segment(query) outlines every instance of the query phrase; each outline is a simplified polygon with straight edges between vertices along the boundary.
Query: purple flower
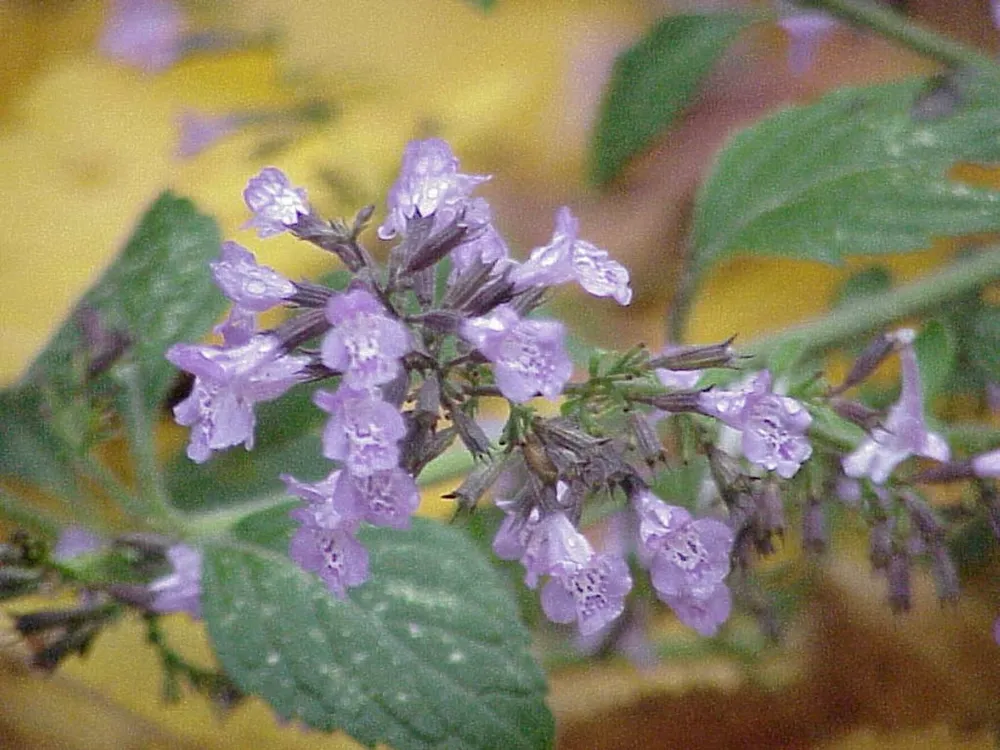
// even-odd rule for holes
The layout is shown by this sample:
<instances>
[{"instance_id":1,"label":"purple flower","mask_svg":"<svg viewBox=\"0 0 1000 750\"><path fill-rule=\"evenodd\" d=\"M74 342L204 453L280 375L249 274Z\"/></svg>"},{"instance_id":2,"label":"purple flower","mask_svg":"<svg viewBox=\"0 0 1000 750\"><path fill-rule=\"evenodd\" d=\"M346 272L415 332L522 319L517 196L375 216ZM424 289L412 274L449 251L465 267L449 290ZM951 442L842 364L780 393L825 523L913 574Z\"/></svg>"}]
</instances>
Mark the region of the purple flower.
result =
<instances>
[{"instance_id":1,"label":"purple flower","mask_svg":"<svg viewBox=\"0 0 1000 750\"><path fill-rule=\"evenodd\" d=\"M675 596L659 597L670 607L681 622L690 627L703 636L713 636L730 615L732 604L729 588L724 584L719 584L704 597L695 596L689 591Z\"/></svg>"},{"instance_id":2,"label":"purple flower","mask_svg":"<svg viewBox=\"0 0 1000 750\"><path fill-rule=\"evenodd\" d=\"M114 0L99 43L100 51L107 57L117 62L151 73L162 71L176 63L184 51L185 19L181 10L170 0Z\"/></svg>"},{"instance_id":3,"label":"purple flower","mask_svg":"<svg viewBox=\"0 0 1000 750\"><path fill-rule=\"evenodd\" d=\"M928 431L923 415L922 388L918 364L912 345L913 331L904 329L896 333L897 340L902 346L899 353L902 372L902 384L899 400L889 411L884 427L876 427L866 439L851 453L843 459L843 466L846 476L856 478L867 477L877 484L883 484L899 464L913 454L947 462L950 456L950 448L939 434Z\"/></svg>"},{"instance_id":4,"label":"purple flower","mask_svg":"<svg viewBox=\"0 0 1000 750\"><path fill-rule=\"evenodd\" d=\"M188 159L193 158L219 141L239 130L246 121L245 117L233 113L221 115L208 115L188 108L179 114L176 121L179 134L178 144L175 153L178 159Z\"/></svg>"},{"instance_id":5,"label":"purple flower","mask_svg":"<svg viewBox=\"0 0 1000 750\"><path fill-rule=\"evenodd\" d=\"M838 26L836 20L826 13L811 11L800 11L791 6L778 22L779 26L789 35L788 68L793 75L801 75L807 72L814 64L816 46ZM779 5L788 5L788 3L779 3Z\"/></svg>"},{"instance_id":6,"label":"purple flower","mask_svg":"<svg viewBox=\"0 0 1000 750\"><path fill-rule=\"evenodd\" d=\"M182 344L173 345L166 353L167 359L178 367L195 375L195 382L189 397L174 408L174 415L179 424L192 427L187 456L199 463L208 459L213 451L244 443L248 450L252 448L255 422L253 407L256 402L276 399L294 385L307 379L303 369L311 362L308 357L290 355L283 351L277 337L261 333L243 345L234 347Z\"/></svg>"},{"instance_id":7,"label":"purple flower","mask_svg":"<svg viewBox=\"0 0 1000 750\"><path fill-rule=\"evenodd\" d=\"M578 221L566 206L557 211L555 232L549 244L533 250L528 260L513 270L510 277L518 291L533 287L557 285L574 279L590 294L600 297L612 296L620 305L628 305L632 296L627 268L610 259L607 252L585 241L578 239Z\"/></svg>"},{"instance_id":8,"label":"purple flower","mask_svg":"<svg viewBox=\"0 0 1000 750\"><path fill-rule=\"evenodd\" d=\"M699 397L699 406L705 414L712 416L737 429L742 429L744 413L747 397L752 394L761 394L770 391L771 377L769 371L763 370L748 377L738 386L733 390L714 389L701 393Z\"/></svg>"},{"instance_id":9,"label":"purple flower","mask_svg":"<svg viewBox=\"0 0 1000 750\"><path fill-rule=\"evenodd\" d=\"M277 168L267 166L256 176L250 179L243 193L245 203L254 215L243 227L255 227L259 238L267 238L284 232L297 223L300 215L307 215L310 210L306 200L306 193L304 189L293 187L285 174Z\"/></svg>"},{"instance_id":10,"label":"purple flower","mask_svg":"<svg viewBox=\"0 0 1000 750\"><path fill-rule=\"evenodd\" d=\"M83 527L77 526L70 526L62 530L52 551L52 558L59 562L64 562L79 556L97 552L105 548L105 542L99 537Z\"/></svg>"},{"instance_id":11,"label":"purple flower","mask_svg":"<svg viewBox=\"0 0 1000 750\"><path fill-rule=\"evenodd\" d=\"M388 215L378 230L378 236L385 241L399 234L406 235L408 221L415 218L435 216L434 233L455 219L462 210L473 190L491 177L484 175L467 175L458 172L458 161L448 144L442 139L412 140L405 148L399 176L388 192L387 201Z\"/></svg>"},{"instance_id":12,"label":"purple flower","mask_svg":"<svg viewBox=\"0 0 1000 750\"><path fill-rule=\"evenodd\" d=\"M545 515L536 507L525 518L513 512L508 514L494 538L493 549L497 556L506 560L519 560L526 569L525 584L533 590L541 576L557 574L583 566L592 556L593 552L585 537L575 528L564 513L558 512ZM564 493L568 487L560 482L559 492Z\"/></svg>"},{"instance_id":13,"label":"purple flower","mask_svg":"<svg viewBox=\"0 0 1000 750\"><path fill-rule=\"evenodd\" d=\"M973 458L971 461L973 472L977 477L984 478L1000 478L1000 449L981 454Z\"/></svg>"},{"instance_id":14,"label":"purple flower","mask_svg":"<svg viewBox=\"0 0 1000 750\"><path fill-rule=\"evenodd\" d=\"M493 271L498 274L509 261L509 248L500 234L488 219L471 238L457 247L451 252L452 270L450 278L452 282L472 266L476 262L486 265L498 264ZM468 211L465 218L468 219Z\"/></svg>"},{"instance_id":15,"label":"purple flower","mask_svg":"<svg viewBox=\"0 0 1000 750\"><path fill-rule=\"evenodd\" d=\"M384 307L371 293L364 289L355 289L332 297L326 305L326 317L333 327L324 337L321 350L322 361L327 367L343 373L342 383L349 388L359 389L391 382L401 371L400 358L411 349L410 333L401 322L388 316Z\"/></svg>"},{"instance_id":16,"label":"purple flower","mask_svg":"<svg viewBox=\"0 0 1000 750\"><path fill-rule=\"evenodd\" d=\"M289 557L306 571L317 573L332 593L340 598L345 598L347 588L365 583L369 574L368 550L354 537L357 522L345 518L334 510L330 502L311 502L290 512L291 517L302 524L293 535L289 547Z\"/></svg>"},{"instance_id":17,"label":"purple flower","mask_svg":"<svg viewBox=\"0 0 1000 750\"><path fill-rule=\"evenodd\" d=\"M659 368L654 371L659 381L664 387L677 390L689 390L695 388L700 379L702 374L702 370L671 370Z\"/></svg>"},{"instance_id":18,"label":"purple flower","mask_svg":"<svg viewBox=\"0 0 1000 750\"><path fill-rule=\"evenodd\" d=\"M349 488L347 499L350 504L350 510L362 519L374 525L402 529L409 528L411 517L418 507L420 500L418 487L412 476L402 468L394 468L389 470L379 471L367 477L350 476L347 483Z\"/></svg>"},{"instance_id":19,"label":"purple flower","mask_svg":"<svg viewBox=\"0 0 1000 750\"><path fill-rule=\"evenodd\" d=\"M154 595L151 607L153 611L163 614L177 612L186 612L195 618L201 618L201 589L202 555L201 551L184 544L177 544L167 550L166 555L173 568L172 573L149 584L149 591Z\"/></svg>"},{"instance_id":20,"label":"purple flower","mask_svg":"<svg viewBox=\"0 0 1000 750\"><path fill-rule=\"evenodd\" d=\"M559 395L572 373L572 364L563 346L564 328L560 322L521 319L511 305L500 305L486 316L469 319L463 323L461 330L463 336L495 365L494 374L497 386L505 397L516 403L522 403L539 394L551 399Z\"/></svg>"},{"instance_id":21,"label":"purple flower","mask_svg":"<svg viewBox=\"0 0 1000 750\"><path fill-rule=\"evenodd\" d=\"M681 507L668 505L647 491L635 497L634 504L640 521L639 536L645 552L650 561L651 580L660 598L664 600L668 597L692 597L696 599L708 597L729 573L733 538L732 530L723 523L711 518L693 519L688 511Z\"/></svg>"},{"instance_id":22,"label":"purple flower","mask_svg":"<svg viewBox=\"0 0 1000 750\"><path fill-rule=\"evenodd\" d=\"M581 635L586 636L597 632L619 617L624 610L624 598L632 586L632 580L624 560L616 556L592 553L586 563L563 570L545 584L541 593L542 608L548 618L556 623L569 623L576 619Z\"/></svg>"},{"instance_id":23,"label":"purple flower","mask_svg":"<svg viewBox=\"0 0 1000 750\"><path fill-rule=\"evenodd\" d=\"M256 314L238 305L233 305L227 318L221 323L213 328L213 332L222 336L225 347L237 347L242 346L250 342L256 331Z\"/></svg>"},{"instance_id":24,"label":"purple flower","mask_svg":"<svg viewBox=\"0 0 1000 750\"><path fill-rule=\"evenodd\" d=\"M258 264L253 253L235 242L227 241L222 244L220 259L210 262L213 277L217 285L229 299L244 309L255 312L263 312L277 305L295 294L296 286L289 280L269 267Z\"/></svg>"},{"instance_id":25,"label":"purple flower","mask_svg":"<svg viewBox=\"0 0 1000 750\"><path fill-rule=\"evenodd\" d=\"M746 399L742 435L742 450L748 460L787 479L795 475L803 462L811 456L812 448L805 434L812 420L811 416L801 404L793 399L771 393L749 395Z\"/></svg>"},{"instance_id":26,"label":"purple flower","mask_svg":"<svg viewBox=\"0 0 1000 750\"><path fill-rule=\"evenodd\" d=\"M356 391L342 386L336 393L321 390L314 393L314 402L322 409L331 414L323 433L323 454L328 458L342 462L349 473L358 478L369 477L378 472L396 468L399 464L400 452L398 444L405 434L406 430L403 418L396 408L366 390Z\"/></svg>"}]
</instances>

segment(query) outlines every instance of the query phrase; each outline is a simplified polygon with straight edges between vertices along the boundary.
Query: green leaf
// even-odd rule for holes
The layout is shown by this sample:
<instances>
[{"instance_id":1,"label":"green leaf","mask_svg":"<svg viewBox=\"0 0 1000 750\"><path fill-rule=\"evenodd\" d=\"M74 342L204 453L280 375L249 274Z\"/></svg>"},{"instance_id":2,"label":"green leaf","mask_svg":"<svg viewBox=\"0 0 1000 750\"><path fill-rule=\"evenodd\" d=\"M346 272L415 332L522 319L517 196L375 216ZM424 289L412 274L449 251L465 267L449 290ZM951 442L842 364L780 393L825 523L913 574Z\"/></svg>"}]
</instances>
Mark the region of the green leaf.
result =
<instances>
[{"instance_id":1,"label":"green leaf","mask_svg":"<svg viewBox=\"0 0 1000 750\"><path fill-rule=\"evenodd\" d=\"M957 356L957 344L956 337L952 329L941 321L936 319L925 323L914 342L914 348L918 361L924 399L928 401L941 392L950 380L955 368Z\"/></svg>"},{"instance_id":2,"label":"green leaf","mask_svg":"<svg viewBox=\"0 0 1000 750\"><path fill-rule=\"evenodd\" d=\"M699 275L709 266L738 252L839 263L846 255L896 252L926 248L935 236L1000 230L1000 192L971 187L948 178L948 171L957 161L1000 161L1000 93L995 84L975 80L969 87L963 107L951 116L915 122L910 112L925 82L916 81L836 91L813 105L785 110L738 134L725 148L697 200L693 223L693 262Z\"/></svg>"},{"instance_id":3,"label":"green leaf","mask_svg":"<svg viewBox=\"0 0 1000 750\"><path fill-rule=\"evenodd\" d=\"M36 485L67 499L73 498L75 494L75 483L69 447L52 431L43 397L38 390L29 386L23 386L0 391L0 422L3 426L0 442L0 476L11 477Z\"/></svg>"},{"instance_id":4,"label":"green leaf","mask_svg":"<svg viewBox=\"0 0 1000 750\"><path fill-rule=\"evenodd\" d=\"M220 244L218 227L212 218L199 213L189 200L164 192L148 210L121 252L97 283L88 290L69 317L30 368L26 377L31 382L44 384L57 398L65 399L81 388L79 369L73 366L83 346L78 320L80 311L86 307L96 311L106 329L125 331L132 340L132 355L142 368L146 404L151 410L164 399L176 374L176 368L164 359L164 352L174 342L199 340L224 309L225 301L214 285L207 262L217 256Z\"/></svg>"},{"instance_id":5,"label":"green leaf","mask_svg":"<svg viewBox=\"0 0 1000 750\"><path fill-rule=\"evenodd\" d=\"M983 306L979 309L972 322L972 335L965 341L968 352L968 358L982 375L986 382L1000 383L1000 307Z\"/></svg>"},{"instance_id":6,"label":"green leaf","mask_svg":"<svg viewBox=\"0 0 1000 750\"><path fill-rule=\"evenodd\" d=\"M614 178L631 158L651 144L657 135L671 126L693 99L703 81L730 43L754 18L748 14L719 13L707 15L675 15L662 19L638 42L617 59L603 102L592 144L592 181L603 185Z\"/></svg>"},{"instance_id":7,"label":"green leaf","mask_svg":"<svg viewBox=\"0 0 1000 750\"><path fill-rule=\"evenodd\" d=\"M888 291L892 286L893 281L890 272L883 266L876 265L867 268L852 275L842 283L835 294L833 306L838 307L848 306L858 300Z\"/></svg>"},{"instance_id":8,"label":"green leaf","mask_svg":"<svg viewBox=\"0 0 1000 750\"><path fill-rule=\"evenodd\" d=\"M492 10L496 3L496 0L465 0L470 4L484 11Z\"/></svg>"},{"instance_id":9,"label":"green leaf","mask_svg":"<svg viewBox=\"0 0 1000 750\"><path fill-rule=\"evenodd\" d=\"M204 549L203 609L208 631L221 665L241 690L264 697L281 718L297 718L316 730L342 729L363 744L385 743L398 750L417 748L546 748L553 743L554 724L544 700L545 681L530 655L528 633L520 626L511 596L496 573L468 539L456 529L418 518L409 532L369 528L361 537L371 555L371 580L344 601L336 600L316 577L301 570L286 557L261 546L217 543Z\"/></svg>"}]
</instances>

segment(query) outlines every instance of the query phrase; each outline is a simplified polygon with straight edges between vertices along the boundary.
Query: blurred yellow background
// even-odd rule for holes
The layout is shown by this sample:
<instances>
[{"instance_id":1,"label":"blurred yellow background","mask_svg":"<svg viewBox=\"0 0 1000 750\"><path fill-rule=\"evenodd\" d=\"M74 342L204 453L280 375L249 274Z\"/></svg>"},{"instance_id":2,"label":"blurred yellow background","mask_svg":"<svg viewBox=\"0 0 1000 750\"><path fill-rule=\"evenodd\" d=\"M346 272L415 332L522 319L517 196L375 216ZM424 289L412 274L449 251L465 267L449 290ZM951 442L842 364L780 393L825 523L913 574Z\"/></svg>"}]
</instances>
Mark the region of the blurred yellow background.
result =
<instances>
[{"instance_id":1,"label":"blurred yellow background","mask_svg":"<svg viewBox=\"0 0 1000 750\"><path fill-rule=\"evenodd\" d=\"M263 243L240 227L247 214L240 195L246 179L267 163L281 166L327 216L349 215L366 202L380 204L407 140L433 131L451 142L466 171L495 174L486 191L502 229L522 252L548 239L556 206L570 203L581 218L582 233L631 267L638 295L626 313L604 304L574 310L570 325L605 343L663 345L663 313L670 298L694 188L726 134L786 102L809 101L834 85L890 79L933 68L909 54L843 28L821 49L816 67L803 79L785 72L783 36L775 30L758 30L732 50L687 118L602 195L585 187L585 146L613 56L678 1L499 0L488 16L459 0L258 0L191 3L198 23L281 33L278 46L190 58L167 72L152 76L114 64L95 52L106 5L82 0L8 0L0 4L0 217L0 383L14 380L72 304L117 250L144 209L164 187L191 198L264 262L294 275L317 271L328 260L284 236ZM958 607L941 610L921 579L914 614L892 619L883 603L882 586L853 547L813 570L817 599L793 630L783 656L751 681L738 664L717 660L639 672L625 665L555 674L551 699L565 747L834 748L991 747L990 730L999 719L1000 651L988 635L1000 594L989 577ZM264 705L250 702L221 721L199 698L164 708L159 699L159 670L139 625L123 622L101 637L87 660L75 660L48 679L25 671L11 647L0 661L0 748L352 748L350 741L277 725ZM738 333L744 338L824 311L845 271L805 263L737 260L716 269L694 309L687 339L704 342ZM254 155L264 136L249 127L188 161L176 160L176 117L187 107L218 115L235 110L283 108L312 96L331 101L338 114L323 127L303 128L290 146L265 158ZM915 14L975 44L994 45L984 1L911 2ZM926 273L953 250L943 243L937 250L887 262L900 279ZM169 622L171 636L185 649L209 658L200 630L180 617Z\"/></svg>"}]
</instances>

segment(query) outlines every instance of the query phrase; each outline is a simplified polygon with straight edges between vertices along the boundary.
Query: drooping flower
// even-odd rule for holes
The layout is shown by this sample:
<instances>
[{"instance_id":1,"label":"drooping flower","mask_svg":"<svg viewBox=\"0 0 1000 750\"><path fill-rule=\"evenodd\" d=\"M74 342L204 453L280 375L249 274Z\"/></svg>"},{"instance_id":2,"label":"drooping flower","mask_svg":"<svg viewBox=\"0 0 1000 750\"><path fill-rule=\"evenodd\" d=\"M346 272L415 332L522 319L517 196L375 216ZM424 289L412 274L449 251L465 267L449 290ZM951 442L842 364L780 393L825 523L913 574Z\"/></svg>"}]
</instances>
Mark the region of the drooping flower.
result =
<instances>
[{"instance_id":1,"label":"drooping flower","mask_svg":"<svg viewBox=\"0 0 1000 750\"><path fill-rule=\"evenodd\" d=\"M525 516L515 513L508 513L494 538L493 551L500 559L520 561L525 569L525 585L533 589L541 576L558 574L585 564L592 556L590 545L562 512L543 514L536 506ZM560 482L562 492L566 492L566 486Z\"/></svg>"},{"instance_id":2,"label":"drooping flower","mask_svg":"<svg viewBox=\"0 0 1000 750\"><path fill-rule=\"evenodd\" d=\"M728 618L731 612L732 604L730 590L726 584L720 582L706 597L698 597L688 590L677 595L659 597L673 610L679 621L704 636L714 636L719 628Z\"/></svg>"},{"instance_id":3,"label":"drooping flower","mask_svg":"<svg viewBox=\"0 0 1000 750\"><path fill-rule=\"evenodd\" d=\"M267 238L284 232L299 221L299 216L308 214L310 210L306 198L306 190L293 187L288 178L281 170L273 167L267 167L249 181L243 193L245 203L254 215L243 226L255 228L260 238Z\"/></svg>"},{"instance_id":4,"label":"drooping flower","mask_svg":"<svg viewBox=\"0 0 1000 750\"><path fill-rule=\"evenodd\" d=\"M119 63L139 69L147 73L160 72L174 65L183 54L186 25L184 14L173 0L114 0L99 42L100 51L107 57Z\"/></svg>"},{"instance_id":5,"label":"drooping flower","mask_svg":"<svg viewBox=\"0 0 1000 750\"><path fill-rule=\"evenodd\" d=\"M972 469L975 476L982 478L1000 478L1000 449L978 455L971 460Z\"/></svg>"},{"instance_id":6,"label":"drooping flower","mask_svg":"<svg viewBox=\"0 0 1000 750\"><path fill-rule=\"evenodd\" d=\"M399 442L406 433L405 423L398 409L367 390L356 391L342 386L336 393L320 390L314 394L314 402L322 409L331 414L323 433L323 453L325 457L342 462L347 471L355 477L369 477L377 472L397 468L400 456Z\"/></svg>"},{"instance_id":7,"label":"drooping flower","mask_svg":"<svg viewBox=\"0 0 1000 750\"><path fill-rule=\"evenodd\" d=\"M213 328L213 332L222 336L225 347L238 347L249 343L256 331L256 314L238 305L232 305L229 314L224 321Z\"/></svg>"},{"instance_id":8,"label":"drooping flower","mask_svg":"<svg viewBox=\"0 0 1000 750\"><path fill-rule=\"evenodd\" d=\"M539 394L551 399L559 395L572 373L572 364L563 346L564 328L560 322L521 319L511 305L500 305L488 315L467 320L461 325L462 336L494 364L494 376L501 393L513 402L522 403Z\"/></svg>"},{"instance_id":9,"label":"drooping flower","mask_svg":"<svg viewBox=\"0 0 1000 750\"><path fill-rule=\"evenodd\" d=\"M812 454L812 448L805 433L812 421L811 415L797 400L771 393L749 395L745 403L742 436L742 450L748 460L787 479L795 475L800 467Z\"/></svg>"},{"instance_id":10,"label":"drooping flower","mask_svg":"<svg viewBox=\"0 0 1000 750\"><path fill-rule=\"evenodd\" d=\"M343 373L343 385L358 389L391 382L401 371L400 358L410 350L411 342L408 330L401 322L388 316L384 307L369 291L359 288L332 297L326 305L326 318L333 326L324 337L321 350L322 361L327 367Z\"/></svg>"},{"instance_id":11,"label":"drooping flower","mask_svg":"<svg viewBox=\"0 0 1000 750\"><path fill-rule=\"evenodd\" d=\"M631 589L632 581L627 565L619 556L596 554L591 550L586 563L562 569L548 581L542 589L540 598L543 610L549 619L558 623L568 623L576 620L581 635L586 636L597 632L619 617L624 610L624 598Z\"/></svg>"},{"instance_id":12,"label":"drooping flower","mask_svg":"<svg viewBox=\"0 0 1000 750\"><path fill-rule=\"evenodd\" d=\"M162 614L178 612L186 612L195 618L201 618L201 591L202 557L201 551L184 544L178 544L169 548L166 553L167 558L173 567L172 573L153 582L148 587L153 596L151 609Z\"/></svg>"},{"instance_id":13,"label":"drooping flower","mask_svg":"<svg viewBox=\"0 0 1000 750\"><path fill-rule=\"evenodd\" d=\"M720 420L736 429L742 429L744 412L747 397L752 394L762 394L770 391L771 381L770 371L764 370L753 374L733 389L722 389L716 388L701 393L699 397L699 405L703 412Z\"/></svg>"},{"instance_id":14,"label":"drooping flower","mask_svg":"<svg viewBox=\"0 0 1000 750\"><path fill-rule=\"evenodd\" d=\"M660 598L690 596L697 599L708 597L724 580L730 571L730 557L734 539L732 530L724 523L710 518L694 519L685 508L668 505L645 490L632 501L639 518L639 538L649 562L652 582Z\"/></svg>"},{"instance_id":15,"label":"drooping flower","mask_svg":"<svg viewBox=\"0 0 1000 750\"><path fill-rule=\"evenodd\" d=\"M216 284L229 299L237 305L249 311L262 312L274 307L295 294L296 285L272 268L258 264L253 253L235 242L226 240L222 245L220 258L209 263Z\"/></svg>"},{"instance_id":16,"label":"drooping flower","mask_svg":"<svg viewBox=\"0 0 1000 750\"><path fill-rule=\"evenodd\" d=\"M289 557L306 571L317 573L331 592L340 598L346 598L347 588L365 583L369 574L369 561L367 549L354 537L357 522L338 514L329 501L311 502L290 512L290 516L301 524L292 537L289 547Z\"/></svg>"},{"instance_id":17,"label":"drooping flower","mask_svg":"<svg viewBox=\"0 0 1000 750\"><path fill-rule=\"evenodd\" d=\"M409 219L435 216L433 231L438 231L456 218L463 209L473 190L480 184L490 179L488 175L466 175L458 172L459 163L448 144L440 139L413 140L405 147L400 173L387 195L388 216L378 230L378 236L385 241L399 234L406 236Z\"/></svg>"},{"instance_id":18,"label":"drooping flower","mask_svg":"<svg viewBox=\"0 0 1000 750\"><path fill-rule=\"evenodd\" d=\"M918 363L912 344L915 333L907 328L895 333L901 347L899 352L902 374L902 382L899 400L890 408L884 427L875 427L864 441L851 453L843 459L843 468L846 475L854 478L867 477L877 484L883 484L899 464L912 455L918 455L946 462L950 456L950 449L944 439L938 434L928 430L924 419L922 389Z\"/></svg>"},{"instance_id":19,"label":"drooping flower","mask_svg":"<svg viewBox=\"0 0 1000 750\"><path fill-rule=\"evenodd\" d=\"M575 280L590 294L600 297L612 297L621 305L628 305L632 296L627 269L618 262L611 260L607 252L586 241L578 239L578 220L573 216L568 207L563 207L557 212L555 230L550 244L534 249L528 260L513 270L510 277L518 291L539 286L551 286Z\"/></svg>"},{"instance_id":20,"label":"drooping flower","mask_svg":"<svg viewBox=\"0 0 1000 750\"><path fill-rule=\"evenodd\" d=\"M409 528L412 516L420 502L419 490L412 476L402 468L395 468L377 472L367 477L348 476L349 493L345 499L350 505L350 511L362 519L374 525L400 529Z\"/></svg>"},{"instance_id":21,"label":"drooping flower","mask_svg":"<svg viewBox=\"0 0 1000 750\"><path fill-rule=\"evenodd\" d=\"M176 344L166 352L167 359L176 366L196 376L190 396L173 409L178 424L192 427L187 455L198 463L208 460L212 451L243 443L249 451L253 445L255 419L253 411L254 404L278 398L294 385L306 379L305 368L311 361L309 357L292 355L283 351L276 337L260 333L241 346L227 347L208 345Z\"/></svg>"}]
</instances>

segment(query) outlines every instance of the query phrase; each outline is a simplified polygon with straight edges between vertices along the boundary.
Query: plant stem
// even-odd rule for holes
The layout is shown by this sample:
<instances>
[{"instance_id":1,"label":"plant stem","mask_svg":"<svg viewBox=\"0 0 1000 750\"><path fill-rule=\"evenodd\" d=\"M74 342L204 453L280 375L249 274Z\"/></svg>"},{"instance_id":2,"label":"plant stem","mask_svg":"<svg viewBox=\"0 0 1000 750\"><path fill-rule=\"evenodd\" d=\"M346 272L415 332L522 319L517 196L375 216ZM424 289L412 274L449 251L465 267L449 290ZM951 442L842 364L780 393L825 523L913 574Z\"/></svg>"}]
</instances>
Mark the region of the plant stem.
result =
<instances>
[{"instance_id":1,"label":"plant stem","mask_svg":"<svg viewBox=\"0 0 1000 750\"><path fill-rule=\"evenodd\" d=\"M136 363L127 363L116 368L116 377L124 387L124 406L122 415L128 431L129 447L134 461L140 501L160 527L166 526L167 530L177 530L178 524L177 514L170 501L155 454L153 427L146 408L142 384Z\"/></svg>"},{"instance_id":2,"label":"plant stem","mask_svg":"<svg viewBox=\"0 0 1000 750\"><path fill-rule=\"evenodd\" d=\"M979 51L915 24L908 20L905 16L882 5L866 0L802 0L801 5L822 9L856 25L871 29L921 54L954 68L970 67L987 71L994 75L1000 75L1000 66L989 56Z\"/></svg>"},{"instance_id":3,"label":"plant stem","mask_svg":"<svg viewBox=\"0 0 1000 750\"><path fill-rule=\"evenodd\" d=\"M836 310L821 318L787 328L777 333L746 343L741 349L753 354L746 365L750 367L760 367L772 352L793 341L800 340L804 345L803 356L823 351L891 324L901 318L924 312L973 292L990 283L1000 280L1000 248L991 247L968 259L958 261L946 268L935 270L918 280L875 297L855 301L851 306Z\"/></svg>"}]
</instances>

